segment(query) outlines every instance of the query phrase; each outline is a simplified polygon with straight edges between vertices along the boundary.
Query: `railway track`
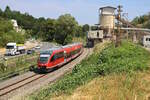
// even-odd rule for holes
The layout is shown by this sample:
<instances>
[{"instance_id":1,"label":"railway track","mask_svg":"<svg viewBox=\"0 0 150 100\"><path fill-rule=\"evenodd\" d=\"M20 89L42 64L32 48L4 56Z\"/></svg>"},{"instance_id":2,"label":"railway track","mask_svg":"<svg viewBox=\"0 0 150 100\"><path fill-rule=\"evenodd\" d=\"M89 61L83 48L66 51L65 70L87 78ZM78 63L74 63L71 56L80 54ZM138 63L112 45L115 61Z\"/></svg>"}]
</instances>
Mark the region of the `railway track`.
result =
<instances>
[{"instance_id":1,"label":"railway track","mask_svg":"<svg viewBox=\"0 0 150 100\"><path fill-rule=\"evenodd\" d=\"M32 75L22 79L18 81L11 84L5 86L1 88L0 89L0 98L4 96L8 96L6 95L16 90L29 84L33 82L41 79L45 77L46 79L46 76L50 75L48 74L53 74L56 72L51 72L53 73L43 74L36 74L36 73ZM88 57L91 53L92 55L92 49L85 49L83 53L76 59L80 58L79 57L83 59L83 58ZM73 67L71 68L66 69L68 70L62 70L60 75L56 76L56 78L52 78L54 79L49 82L51 83L55 81L61 77L67 72L71 70ZM73 63L75 64L79 63L79 61L77 62L77 61ZM66 66L65 64L64 66Z\"/></svg>"},{"instance_id":2,"label":"railway track","mask_svg":"<svg viewBox=\"0 0 150 100\"><path fill-rule=\"evenodd\" d=\"M45 76L46 74L41 75L35 74L34 74L30 76L18 81L11 84L3 87L1 88L0 89L0 97L5 95L11 92L24 86L28 84L41 78Z\"/></svg>"}]
</instances>

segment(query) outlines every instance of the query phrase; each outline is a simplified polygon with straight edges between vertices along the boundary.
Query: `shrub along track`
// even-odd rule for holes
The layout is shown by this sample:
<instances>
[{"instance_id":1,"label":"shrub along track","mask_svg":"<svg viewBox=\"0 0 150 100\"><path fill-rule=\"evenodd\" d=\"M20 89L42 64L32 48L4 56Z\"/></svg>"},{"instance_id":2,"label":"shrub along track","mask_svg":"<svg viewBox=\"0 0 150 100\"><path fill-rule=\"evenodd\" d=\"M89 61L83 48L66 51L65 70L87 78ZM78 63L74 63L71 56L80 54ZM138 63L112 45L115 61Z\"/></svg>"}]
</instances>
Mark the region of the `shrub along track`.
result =
<instances>
[{"instance_id":1,"label":"shrub along track","mask_svg":"<svg viewBox=\"0 0 150 100\"><path fill-rule=\"evenodd\" d=\"M27 77L17 81L11 84L7 85L3 86L5 87L0 88L0 99L5 100L11 98L17 99L29 93L31 93L38 89L42 86L47 85L45 84L51 83L57 80L62 77L63 77L64 74L71 71L73 67L83 59L89 55L92 54L92 50L94 49L89 49L85 48L83 53L78 57L76 59L65 65L63 67L56 70L50 73L46 74L33 74Z\"/></svg>"}]
</instances>

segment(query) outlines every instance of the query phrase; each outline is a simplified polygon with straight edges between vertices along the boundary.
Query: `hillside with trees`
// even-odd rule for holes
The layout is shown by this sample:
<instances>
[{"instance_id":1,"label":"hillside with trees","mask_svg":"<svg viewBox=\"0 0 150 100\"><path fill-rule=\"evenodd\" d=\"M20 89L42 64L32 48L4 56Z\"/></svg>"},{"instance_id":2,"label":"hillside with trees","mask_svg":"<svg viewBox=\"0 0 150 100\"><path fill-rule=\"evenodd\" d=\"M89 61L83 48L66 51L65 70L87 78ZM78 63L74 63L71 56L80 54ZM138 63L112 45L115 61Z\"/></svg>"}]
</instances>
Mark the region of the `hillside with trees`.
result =
<instances>
[{"instance_id":1,"label":"hillside with trees","mask_svg":"<svg viewBox=\"0 0 150 100\"><path fill-rule=\"evenodd\" d=\"M27 13L22 14L21 12L17 11L12 11L8 5L4 11L3 12L0 8L0 17L1 17L6 20L10 20L13 19L17 20L18 25L23 29L25 29L27 34L26 33L26 38L34 38L39 39L43 41L50 41L48 42L54 41L60 44L64 45L71 42L73 37L85 37L87 32L89 28L89 26L88 24L81 26L78 23L74 17L69 14L60 15L58 19L44 18L45 17L36 18L31 15L30 15Z\"/></svg>"},{"instance_id":2,"label":"hillside with trees","mask_svg":"<svg viewBox=\"0 0 150 100\"><path fill-rule=\"evenodd\" d=\"M25 34L21 34L21 33L15 31L13 28L12 22L10 20L6 20L6 19L0 17L0 47L3 47L9 42L24 43L25 39Z\"/></svg>"},{"instance_id":3,"label":"hillside with trees","mask_svg":"<svg viewBox=\"0 0 150 100\"><path fill-rule=\"evenodd\" d=\"M149 28L150 28L150 13L143 15L135 18L133 19L132 24L138 27Z\"/></svg>"}]
</instances>

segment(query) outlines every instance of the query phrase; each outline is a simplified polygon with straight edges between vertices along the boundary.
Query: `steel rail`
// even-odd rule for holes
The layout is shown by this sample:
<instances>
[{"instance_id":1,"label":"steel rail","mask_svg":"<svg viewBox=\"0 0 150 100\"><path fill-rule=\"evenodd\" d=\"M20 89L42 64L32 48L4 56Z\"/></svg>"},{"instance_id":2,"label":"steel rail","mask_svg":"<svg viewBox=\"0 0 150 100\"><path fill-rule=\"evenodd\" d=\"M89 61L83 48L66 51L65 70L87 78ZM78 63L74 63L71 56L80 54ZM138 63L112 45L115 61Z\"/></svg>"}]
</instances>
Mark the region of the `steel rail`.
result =
<instances>
[{"instance_id":1,"label":"steel rail","mask_svg":"<svg viewBox=\"0 0 150 100\"><path fill-rule=\"evenodd\" d=\"M10 90L1 94L0 93L0 97L5 95L9 93L22 87L28 84L41 78L47 75L48 74L46 74L39 76L39 77L32 80L21 85ZM17 82L17 84L18 84L18 83ZM15 85L16 85L16 84L15 83Z\"/></svg>"},{"instance_id":2,"label":"steel rail","mask_svg":"<svg viewBox=\"0 0 150 100\"><path fill-rule=\"evenodd\" d=\"M19 83L20 83L24 81L37 75L38 74L33 74L35 75L32 75L28 77L16 82L6 86L2 88L0 88L0 91L10 87Z\"/></svg>"}]
</instances>

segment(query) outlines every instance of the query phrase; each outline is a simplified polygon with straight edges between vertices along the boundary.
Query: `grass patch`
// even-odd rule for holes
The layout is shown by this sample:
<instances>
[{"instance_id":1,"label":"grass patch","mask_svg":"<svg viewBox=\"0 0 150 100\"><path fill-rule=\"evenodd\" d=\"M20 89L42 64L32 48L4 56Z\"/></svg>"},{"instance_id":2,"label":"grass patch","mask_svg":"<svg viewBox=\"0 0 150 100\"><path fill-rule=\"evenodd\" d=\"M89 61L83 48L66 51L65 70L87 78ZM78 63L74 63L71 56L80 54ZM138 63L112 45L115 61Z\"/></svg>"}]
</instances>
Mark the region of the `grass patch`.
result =
<instances>
[{"instance_id":1,"label":"grass patch","mask_svg":"<svg viewBox=\"0 0 150 100\"><path fill-rule=\"evenodd\" d=\"M95 78L102 75L115 74L119 74L123 73L129 75L129 76L136 71L142 71L148 69L149 64L148 62L150 59L150 53L141 47L141 46L133 44L129 42L123 42L121 47L116 48L115 49L114 44L110 44L104 49L103 50L101 45L97 47L94 49L94 53L86 59L81 62L80 64L76 65L72 71L72 73L66 75L61 79L54 84L45 89L41 90L38 92L31 95L30 96L28 99L35 100L49 100L51 96L52 97L56 97L62 94L71 94L73 90L82 85L85 84ZM106 87L104 85L104 89L105 88L107 89L107 85Z\"/></svg>"},{"instance_id":2,"label":"grass patch","mask_svg":"<svg viewBox=\"0 0 150 100\"><path fill-rule=\"evenodd\" d=\"M101 70L104 74L115 73L119 73L123 72L128 73L132 73L134 71L138 70L140 71L148 69L150 67L148 67L150 63L149 64L150 56L150 52L146 50L139 45L136 45L132 43L124 41L122 45L123 46L121 46L117 48L116 49L114 45L109 45L108 47L104 49L100 55L99 59L99 63Z\"/></svg>"},{"instance_id":3,"label":"grass patch","mask_svg":"<svg viewBox=\"0 0 150 100\"><path fill-rule=\"evenodd\" d=\"M147 100L149 100L145 98L149 96L150 86L150 82L149 78L150 74L150 71L146 72L138 72L129 76L130 75L124 74L110 74L103 77L99 76L94 79L87 84L84 85L74 90L74 92L70 95L64 94L58 95L60 96L55 96L48 100L111 100Z\"/></svg>"}]
</instances>

